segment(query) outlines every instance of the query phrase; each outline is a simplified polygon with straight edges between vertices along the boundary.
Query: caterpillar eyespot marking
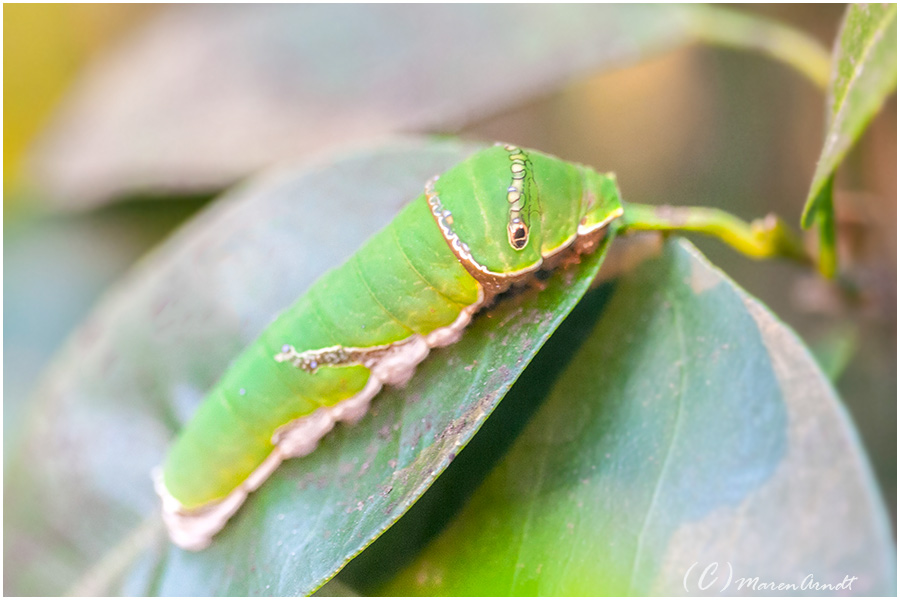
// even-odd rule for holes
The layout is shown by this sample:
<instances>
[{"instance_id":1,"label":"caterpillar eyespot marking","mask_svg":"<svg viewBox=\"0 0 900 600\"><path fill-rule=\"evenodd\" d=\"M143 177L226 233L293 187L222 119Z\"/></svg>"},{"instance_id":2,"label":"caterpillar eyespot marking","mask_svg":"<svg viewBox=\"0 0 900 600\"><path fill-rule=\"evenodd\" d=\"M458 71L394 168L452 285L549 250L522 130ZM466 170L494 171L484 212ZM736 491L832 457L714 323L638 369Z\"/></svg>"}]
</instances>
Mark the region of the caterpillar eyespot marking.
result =
<instances>
[{"instance_id":1,"label":"caterpillar eyespot marking","mask_svg":"<svg viewBox=\"0 0 900 600\"><path fill-rule=\"evenodd\" d=\"M262 485L284 459L308 455L337 422L353 423L361 419L384 385L404 385L431 350L458 342L476 312L512 285L535 277L540 270L556 267L575 255L595 250L608 225L624 212L614 176L513 145L497 145L480 151L424 185L424 191L342 265L327 272L277 318L228 368L172 445L163 466L154 472L155 487L162 501L164 519L172 542L191 551L205 548L252 491ZM378 281L391 281L404 289L381 290ZM357 315L357 323L346 323L346 314Z\"/></svg>"}]
</instances>

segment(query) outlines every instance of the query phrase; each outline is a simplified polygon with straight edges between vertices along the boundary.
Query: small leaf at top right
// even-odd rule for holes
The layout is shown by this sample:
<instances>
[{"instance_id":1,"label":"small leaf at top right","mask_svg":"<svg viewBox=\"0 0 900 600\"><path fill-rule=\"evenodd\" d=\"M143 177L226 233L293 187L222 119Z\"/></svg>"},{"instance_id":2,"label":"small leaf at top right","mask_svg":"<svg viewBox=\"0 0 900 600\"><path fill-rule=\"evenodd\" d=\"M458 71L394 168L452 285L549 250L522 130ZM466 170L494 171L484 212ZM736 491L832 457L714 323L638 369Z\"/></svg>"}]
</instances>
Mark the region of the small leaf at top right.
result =
<instances>
[{"instance_id":1,"label":"small leaf at top right","mask_svg":"<svg viewBox=\"0 0 900 600\"><path fill-rule=\"evenodd\" d=\"M881 106L888 95L897 87L897 4L854 4L847 9L833 53L831 79L828 92L827 130L822 150L808 195L802 218L802 226L807 229L815 222L817 212L831 209L823 193L829 179Z\"/></svg>"}]
</instances>

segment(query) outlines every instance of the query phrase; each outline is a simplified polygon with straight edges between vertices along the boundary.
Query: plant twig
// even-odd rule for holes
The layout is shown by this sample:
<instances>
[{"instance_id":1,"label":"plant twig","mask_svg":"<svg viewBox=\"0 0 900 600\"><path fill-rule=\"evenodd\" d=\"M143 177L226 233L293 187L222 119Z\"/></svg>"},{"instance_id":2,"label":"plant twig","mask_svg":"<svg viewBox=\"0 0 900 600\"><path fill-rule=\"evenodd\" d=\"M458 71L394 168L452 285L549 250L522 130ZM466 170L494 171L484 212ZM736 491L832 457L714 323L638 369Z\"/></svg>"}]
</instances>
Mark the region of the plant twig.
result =
<instances>
[{"instance_id":1,"label":"plant twig","mask_svg":"<svg viewBox=\"0 0 900 600\"><path fill-rule=\"evenodd\" d=\"M716 7L699 7L692 13L691 26L695 37L702 42L713 45L758 51L790 66L805 76L820 89L826 90L830 79L831 69L831 59L830 52L814 39L798 30L765 18Z\"/></svg>"},{"instance_id":2,"label":"plant twig","mask_svg":"<svg viewBox=\"0 0 900 600\"><path fill-rule=\"evenodd\" d=\"M755 259L783 258L809 265L812 261L806 252L801 241L781 219L773 214L748 223L720 209L700 207L653 206L629 203L625 207L625 213L621 222L621 231L695 232L715 237L740 252Z\"/></svg>"}]
</instances>

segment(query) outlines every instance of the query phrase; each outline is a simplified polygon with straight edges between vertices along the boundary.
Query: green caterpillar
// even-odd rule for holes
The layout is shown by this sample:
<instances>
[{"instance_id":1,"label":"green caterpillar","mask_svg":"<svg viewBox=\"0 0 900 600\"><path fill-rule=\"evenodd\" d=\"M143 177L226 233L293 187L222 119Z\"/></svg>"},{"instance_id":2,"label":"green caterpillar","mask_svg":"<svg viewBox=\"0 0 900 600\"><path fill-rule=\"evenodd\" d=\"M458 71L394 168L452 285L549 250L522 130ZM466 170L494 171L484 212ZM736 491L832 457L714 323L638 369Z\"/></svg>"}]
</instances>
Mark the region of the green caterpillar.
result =
<instances>
[{"instance_id":1,"label":"green caterpillar","mask_svg":"<svg viewBox=\"0 0 900 600\"><path fill-rule=\"evenodd\" d=\"M338 421L355 422L364 416L371 400L384 385L404 385L431 349L455 343L476 312L513 284L529 279L540 269L554 268L597 247L610 223L624 213L614 177L534 151L499 145L480 151L426 184L425 191L342 265L324 274L241 354L213 388L175 442L155 479L170 537L178 546L195 551L206 547L252 491L259 487L284 459L309 454Z\"/></svg>"}]
</instances>

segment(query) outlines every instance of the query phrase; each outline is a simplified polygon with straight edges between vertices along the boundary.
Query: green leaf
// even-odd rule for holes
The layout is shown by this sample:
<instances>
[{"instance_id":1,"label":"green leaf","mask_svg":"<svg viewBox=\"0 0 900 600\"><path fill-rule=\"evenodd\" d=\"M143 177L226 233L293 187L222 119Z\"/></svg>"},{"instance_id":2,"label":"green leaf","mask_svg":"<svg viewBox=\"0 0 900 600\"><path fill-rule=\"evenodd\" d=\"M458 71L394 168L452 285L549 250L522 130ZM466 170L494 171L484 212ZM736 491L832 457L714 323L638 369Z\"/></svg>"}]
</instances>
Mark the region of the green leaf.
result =
<instances>
[{"instance_id":1,"label":"green leaf","mask_svg":"<svg viewBox=\"0 0 900 600\"><path fill-rule=\"evenodd\" d=\"M49 350L59 347L95 304L103 290L119 278L141 256L164 239L200 207L200 200L189 201L185 199L179 202L124 203L86 214L72 215L66 219L47 217L13 218L4 221L4 305L7 317L4 329L4 441L4 449L18 436L26 402L36 381L50 360ZM32 199L19 199L24 204Z\"/></svg>"},{"instance_id":2,"label":"green leaf","mask_svg":"<svg viewBox=\"0 0 900 600\"><path fill-rule=\"evenodd\" d=\"M889 94L897 87L897 5L892 3L879 4L854 4L848 7L833 55L832 74L828 97L828 120L824 143L808 195L801 224L807 229L815 222L817 213L829 210L824 194L829 180L852 146L862 134Z\"/></svg>"},{"instance_id":3,"label":"green leaf","mask_svg":"<svg viewBox=\"0 0 900 600\"><path fill-rule=\"evenodd\" d=\"M828 68L819 44L800 32L752 14L698 5L461 5L369 5L171 6L133 35L112 54L94 66L65 101L58 116L33 150L31 180L57 209L87 209L138 191L166 194L216 190L286 157L312 157L326 149L373 139L395 131L449 132L561 89L574 80L643 60L652 55L699 41L764 52L817 81Z\"/></svg>"},{"instance_id":4,"label":"green leaf","mask_svg":"<svg viewBox=\"0 0 900 600\"><path fill-rule=\"evenodd\" d=\"M172 6L136 33L77 85L51 128L34 150L32 177L58 208L87 208L138 190L179 191L219 189L261 168L289 157L317 157L323 150L403 131L448 132L561 87L573 78L641 60L651 54L690 42L690 6L596 5L290 5Z\"/></svg>"},{"instance_id":5,"label":"green leaf","mask_svg":"<svg viewBox=\"0 0 900 600\"><path fill-rule=\"evenodd\" d=\"M250 183L216 203L145 260L99 306L58 357L31 404L32 417L4 474L9 485L5 508L5 592L26 595L57 595L65 591L88 595L210 595L305 594L314 591L408 509L470 439L547 338L584 293L600 265L602 251L545 282L546 291L525 290L479 315L460 343L431 355L406 389L390 389L378 396L369 415L356 427L337 427L311 456L285 463L248 501L206 552L189 553L169 545L161 534L158 500L151 489L150 470L160 463L169 441L231 359L266 326L275 313L298 297L317 275L351 255L366 237L388 222L403 204L420 194L425 180L467 156L474 149L454 142L398 142L300 171L289 169Z\"/></svg>"},{"instance_id":6,"label":"green leaf","mask_svg":"<svg viewBox=\"0 0 900 600\"><path fill-rule=\"evenodd\" d=\"M368 592L396 595L675 595L698 592L699 576L707 566L717 561L715 593L721 593L730 569L734 571L728 594L754 594L753 588L738 588L740 578L799 585L809 573L820 583L838 584L856 576L848 593L870 595L896 593L895 558L890 524L851 426L829 383L795 335L758 303L705 261L688 242L668 242L663 253L622 278L613 289L590 293L550 341L565 346L558 338L568 336L575 354L536 415L451 524L388 584ZM516 403L527 390L517 386L503 403ZM381 553L391 556L391 548L375 545ZM541 368L543 353L531 368Z\"/></svg>"}]
</instances>

